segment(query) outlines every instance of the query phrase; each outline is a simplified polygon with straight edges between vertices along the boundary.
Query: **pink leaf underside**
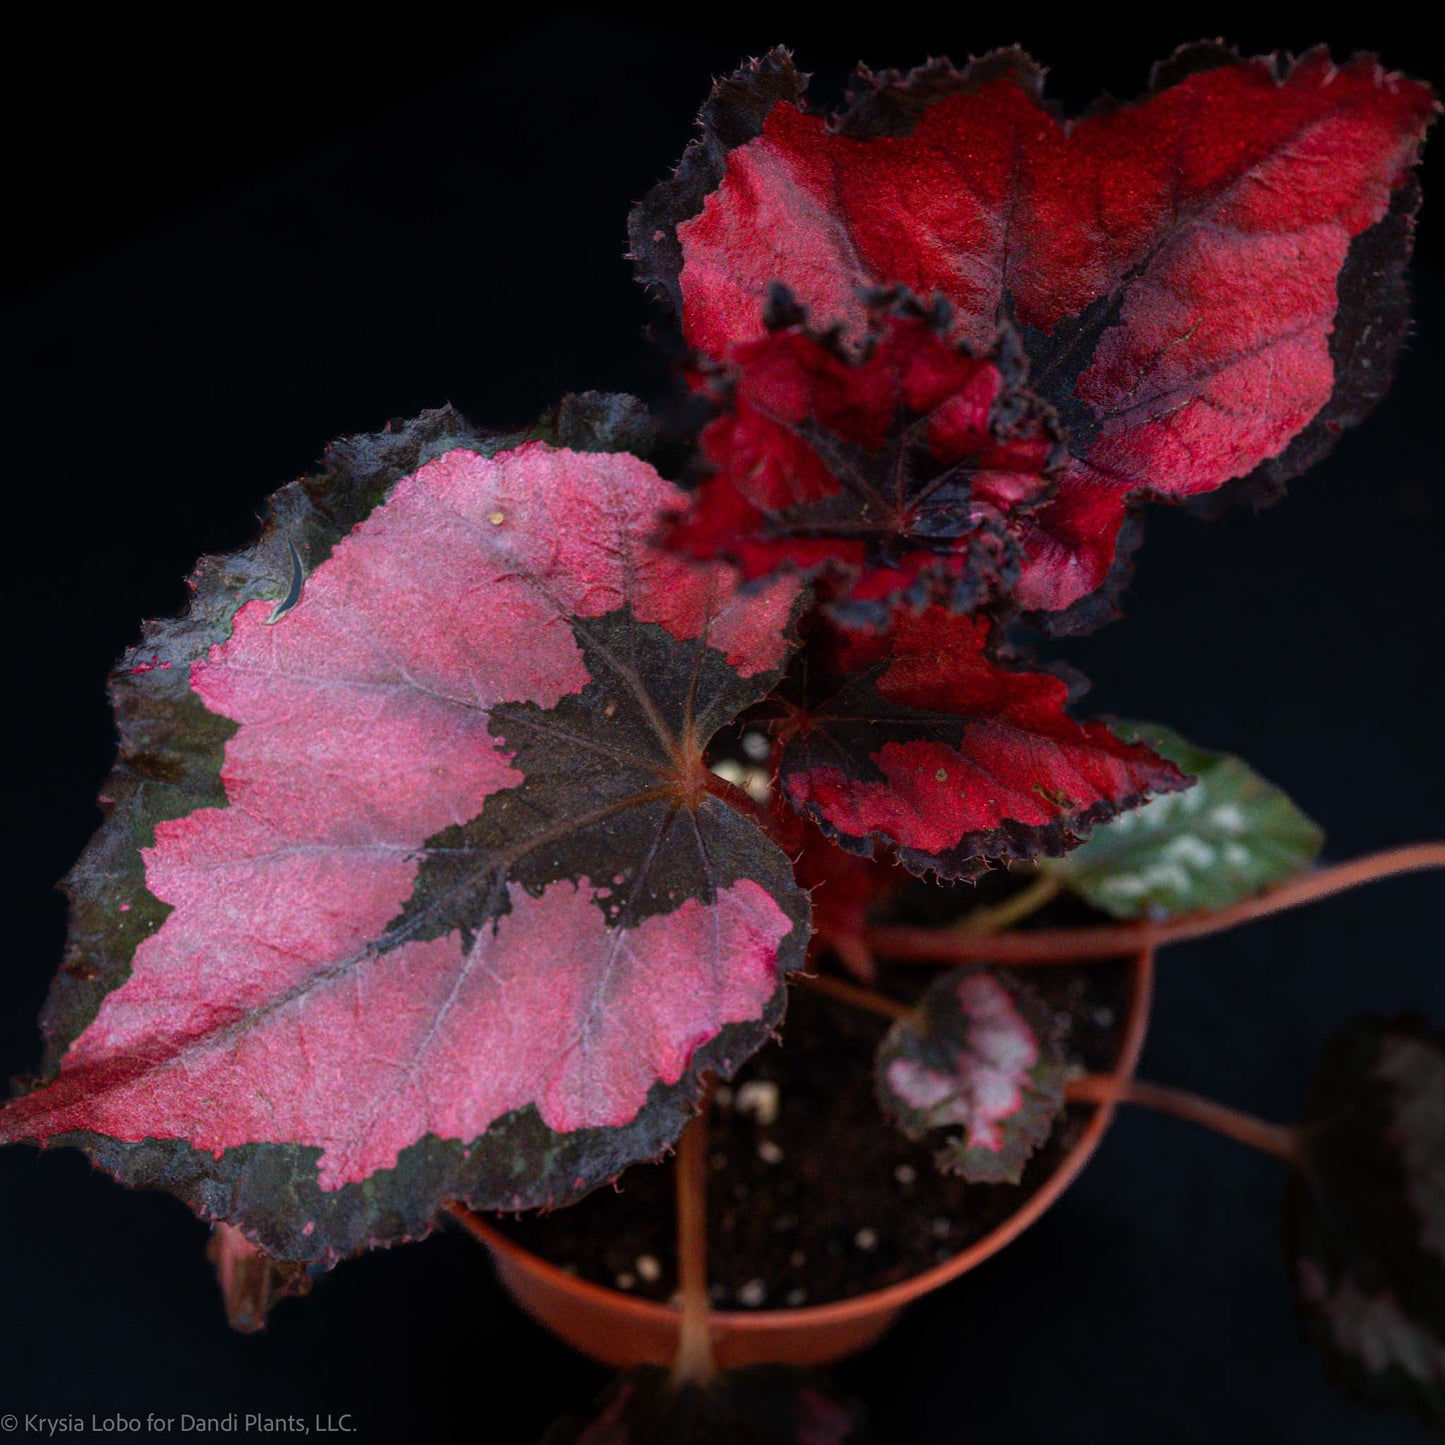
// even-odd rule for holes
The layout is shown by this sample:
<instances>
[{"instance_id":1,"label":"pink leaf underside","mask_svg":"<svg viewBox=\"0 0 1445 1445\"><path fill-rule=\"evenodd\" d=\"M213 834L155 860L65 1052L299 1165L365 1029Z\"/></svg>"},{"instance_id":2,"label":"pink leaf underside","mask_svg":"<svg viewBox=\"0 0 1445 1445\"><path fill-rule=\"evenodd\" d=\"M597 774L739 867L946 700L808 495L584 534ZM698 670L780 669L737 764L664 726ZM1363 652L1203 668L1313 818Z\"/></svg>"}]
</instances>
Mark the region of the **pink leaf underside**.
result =
<instances>
[{"instance_id":1,"label":"pink leaf underside","mask_svg":"<svg viewBox=\"0 0 1445 1445\"><path fill-rule=\"evenodd\" d=\"M12 1104L0 1128L10 1139L89 1131L128 1141L173 1137L214 1153L256 1142L317 1145L323 1189L364 1179L427 1134L470 1141L505 1113L533 1102L554 1131L623 1124L636 1115L654 1081L676 1082L696 1048L731 1021L755 1019L777 986L776 948L792 925L766 891L747 878L627 929L609 927L589 877L552 882L538 897L512 884L509 910L466 945L460 930L378 951L373 946L411 895L424 840L479 813L487 797L523 781L487 724L490 708L507 701L551 706L590 680L568 619L592 619L623 606L682 640L706 636L745 677L779 665L794 585L739 594L724 569L697 569L649 548L643 540L677 491L630 455L570 453L534 443L490 459L454 450L412 475L308 577L299 604L272 626L270 602L250 602L235 615L233 635L193 666L192 685L208 708L237 722L222 774L229 803L162 824L145 856L147 887L174 911L135 954L133 970L67 1052L55 1083Z\"/></svg>"},{"instance_id":2,"label":"pink leaf underside","mask_svg":"<svg viewBox=\"0 0 1445 1445\"><path fill-rule=\"evenodd\" d=\"M1005 1123L1023 1107L1023 1092L1030 1071L1040 1062L1041 1052L1033 1030L1016 1007L1005 985L987 974L972 974L957 983L955 1008L966 1023L965 1043L952 1055L952 1067L947 1073L911 1057L894 1057L886 1068L886 1085L908 1109L927 1119L930 1128L962 1127L967 1147L999 1152L1005 1145Z\"/></svg>"},{"instance_id":3,"label":"pink leaf underside","mask_svg":"<svg viewBox=\"0 0 1445 1445\"><path fill-rule=\"evenodd\" d=\"M1329 399L1334 379L1328 344L1337 306L1336 281L1351 240L1383 217L1436 107L1427 87L1390 75L1365 58L1339 68L1314 52L1278 82L1267 62L1242 62L1190 76L1137 105L1108 109L1067 125L1043 107L1023 78L1012 74L929 105L910 135L860 138L830 132L824 119L782 102L771 109L762 134L728 154L725 178L698 215L679 226L684 331L691 345L714 357L762 334L763 302L772 284L785 284L820 326L837 320L856 338L867 326L863 288L898 284L954 303L964 336L986 349L1005 315L1046 333L1107 297L1117 306L1073 390L1096 422L1067 484L1099 496L1085 505L1061 488L1059 524L1044 510L1020 586L1021 604L1048 610L1064 607L1103 581L1118 528L1080 539L1081 513L1106 527L1133 490L1180 497L1213 490L1282 451Z\"/></svg>"}]
</instances>

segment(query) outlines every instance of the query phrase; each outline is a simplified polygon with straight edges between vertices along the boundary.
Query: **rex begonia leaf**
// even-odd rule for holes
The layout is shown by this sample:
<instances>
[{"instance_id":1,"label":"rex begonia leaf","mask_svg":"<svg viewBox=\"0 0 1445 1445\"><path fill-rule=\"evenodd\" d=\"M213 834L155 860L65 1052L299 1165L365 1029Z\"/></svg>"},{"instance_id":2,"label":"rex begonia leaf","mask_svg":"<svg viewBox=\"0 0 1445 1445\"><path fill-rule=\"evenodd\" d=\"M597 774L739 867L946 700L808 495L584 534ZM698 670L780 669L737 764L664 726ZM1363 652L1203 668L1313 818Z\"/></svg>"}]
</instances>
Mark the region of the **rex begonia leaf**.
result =
<instances>
[{"instance_id":1,"label":"rex begonia leaf","mask_svg":"<svg viewBox=\"0 0 1445 1445\"><path fill-rule=\"evenodd\" d=\"M1027 1160L1047 1138L1062 1107L1066 1068L1054 1039L1049 1010L1022 981L990 970L960 967L933 980L914 1014L892 1025L876 1056L875 1083L882 1110L908 1138L918 1141L944 1139L935 1156L940 1170L975 1183L1018 1183Z\"/></svg>"},{"instance_id":2,"label":"rex begonia leaf","mask_svg":"<svg viewBox=\"0 0 1445 1445\"><path fill-rule=\"evenodd\" d=\"M1006 519L1039 506L1052 489L1053 468L1060 450L1051 410L1025 389L1026 361L1011 331L985 356L950 338L950 311L881 298L860 352L844 346L835 333L813 332L780 292L772 302L768 336L733 347L730 368L712 378L723 412L702 434L702 451L710 473L667 533L670 546L698 559L729 558L751 580L784 570L828 577L828 605L835 616L858 623L881 625L899 601L918 608L934 601L967 612L998 594L1017 572L1020 552Z\"/></svg>"},{"instance_id":3,"label":"rex begonia leaf","mask_svg":"<svg viewBox=\"0 0 1445 1445\"><path fill-rule=\"evenodd\" d=\"M1194 912L1219 910L1255 896L1312 866L1325 840L1322 830L1280 790L1264 780L1237 757L1202 750L1162 725L1114 723L1115 734L1144 742L1197 780L1184 794L1160 797L1111 820L1065 858L1045 861L1044 867L1070 891L1115 918L1162 920Z\"/></svg>"},{"instance_id":4,"label":"rex begonia leaf","mask_svg":"<svg viewBox=\"0 0 1445 1445\"><path fill-rule=\"evenodd\" d=\"M855 341L866 333L869 289L900 286L953 304L961 334L985 355L1005 321L1021 327L1031 359L1031 385L1065 422L1068 450L1056 500L1021 529L1026 557L1016 598L1064 631L1102 621L1127 568L1118 543L1136 497L1193 498L1245 477L1254 493L1276 492L1379 399L1404 332L1407 300L1403 276L1419 194L1409 174L1437 105L1430 90L1360 56L1337 68L1322 49L1287 64L1200 44L1156 69L1150 93L1133 105L1106 104L1068 121L1043 99L1043 71L1019 50L999 52L960 70L936 60L909 75L859 73L846 110L830 119L807 109L804 82L781 49L720 84L702 114L703 136L633 215L630 238L640 277L672 302L690 346L719 361L762 335L769 288L782 283L820 326L836 324Z\"/></svg>"},{"instance_id":5,"label":"rex begonia leaf","mask_svg":"<svg viewBox=\"0 0 1445 1445\"><path fill-rule=\"evenodd\" d=\"M1330 1045L1316 1080L1300 1135L1302 1159L1290 1182L1286 1200L1286 1241L1300 1309L1311 1336L1321 1345L1337 1378L1379 1402L1404 1405L1445 1425L1445 1035L1415 1015L1395 1018L1363 1017Z\"/></svg>"},{"instance_id":6,"label":"rex begonia leaf","mask_svg":"<svg viewBox=\"0 0 1445 1445\"><path fill-rule=\"evenodd\" d=\"M763 1364L722 1372L707 1382L677 1381L659 1366L641 1366L620 1378L604 1393L593 1418L561 1420L544 1437L540 1445L869 1445L873 1438L859 1406L815 1372L778 1364Z\"/></svg>"},{"instance_id":7,"label":"rex begonia leaf","mask_svg":"<svg viewBox=\"0 0 1445 1445\"><path fill-rule=\"evenodd\" d=\"M270 525L250 551L201 562L187 615L151 625L112 679L122 747L103 799L109 818L69 878L70 946L43 1022L50 1052L39 1081L0 1112L0 1140L73 1143L127 1184L164 1186L284 1260L324 1260L426 1231L449 1199L488 1209L561 1204L673 1144L694 1109L705 1069L727 1074L779 1024L786 974L804 960L808 906L784 855L750 819L707 791L703 750L714 732L770 691L787 657L796 583L742 593L725 567L699 568L647 544L658 513L681 495L642 459L606 447L638 431L635 404L592 396L571 400L535 440L478 437L449 412L337 449L328 474L290 485L272 499Z\"/></svg>"},{"instance_id":8,"label":"rex begonia leaf","mask_svg":"<svg viewBox=\"0 0 1445 1445\"><path fill-rule=\"evenodd\" d=\"M879 843L893 848L909 870L952 878L975 877L995 861L1061 854L1089 834L1090 828L1154 794L1187 787L1187 777L1143 743L1124 741L1099 722L1078 722L1067 714L1068 686L1059 676L1015 664L991 651L992 622L931 607L919 613L901 613L888 629L864 631L825 625L811 641L799 668L801 696L781 726L785 742L778 776L788 801L843 846L870 855Z\"/></svg>"}]
</instances>

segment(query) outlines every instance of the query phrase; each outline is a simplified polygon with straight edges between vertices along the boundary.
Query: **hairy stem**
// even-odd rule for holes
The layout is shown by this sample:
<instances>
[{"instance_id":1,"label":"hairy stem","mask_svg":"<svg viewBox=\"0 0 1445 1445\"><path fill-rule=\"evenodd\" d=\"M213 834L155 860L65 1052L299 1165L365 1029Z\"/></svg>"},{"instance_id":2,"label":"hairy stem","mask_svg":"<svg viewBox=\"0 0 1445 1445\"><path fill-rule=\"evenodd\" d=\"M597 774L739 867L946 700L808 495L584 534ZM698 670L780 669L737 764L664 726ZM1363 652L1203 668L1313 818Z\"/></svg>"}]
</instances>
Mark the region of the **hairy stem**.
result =
<instances>
[{"instance_id":1,"label":"hairy stem","mask_svg":"<svg viewBox=\"0 0 1445 1445\"><path fill-rule=\"evenodd\" d=\"M1145 1081L1122 1079L1106 1074L1095 1074L1071 1081L1066 1087L1066 1097L1071 1101L1095 1103L1122 1102L1136 1104L1191 1121L1252 1147L1297 1164L1300 1157L1299 1134L1296 1128L1270 1122L1186 1091Z\"/></svg>"},{"instance_id":2,"label":"hairy stem","mask_svg":"<svg viewBox=\"0 0 1445 1445\"><path fill-rule=\"evenodd\" d=\"M915 1011L910 1005L892 999L878 992L827 974L804 974L798 977L798 982L814 991L863 1010L894 1020L905 1019Z\"/></svg>"},{"instance_id":3,"label":"hairy stem","mask_svg":"<svg viewBox=\"0 0 1445 1445\"><path fill-rule=\"evenodd\" d=\"M1166 923L1140 923L1064 929L1044 929L999 935L975 936L958 928L882 927L870 931L867 942L878 955L898 961L946 964L981 961L999 964L1064 964L1123 956L1140 950L1218 933L1250 921L1303 905L1359 885L1396 875L1445 866L1445 843L1422 843L1389 850L1313 872L1283 884L1260 897L1214 913L1192 915Z\"/></svg>"},{"instance_id":4,"label":"hairy stem","mask_svg":"<svg viewBox=\"0 0 1445 1445\"><path fill-rule=\"evenodd\" d=\"M709 1100L705 1099L700 1113L686 1129L680 1141L675 1162L678 1266L682 1316L677 1353L671 1375L675 1382L707 1383L716 1373L710 1326L710 1304L708 1295L706 1205Z\"/></svg>"}]
</instances>

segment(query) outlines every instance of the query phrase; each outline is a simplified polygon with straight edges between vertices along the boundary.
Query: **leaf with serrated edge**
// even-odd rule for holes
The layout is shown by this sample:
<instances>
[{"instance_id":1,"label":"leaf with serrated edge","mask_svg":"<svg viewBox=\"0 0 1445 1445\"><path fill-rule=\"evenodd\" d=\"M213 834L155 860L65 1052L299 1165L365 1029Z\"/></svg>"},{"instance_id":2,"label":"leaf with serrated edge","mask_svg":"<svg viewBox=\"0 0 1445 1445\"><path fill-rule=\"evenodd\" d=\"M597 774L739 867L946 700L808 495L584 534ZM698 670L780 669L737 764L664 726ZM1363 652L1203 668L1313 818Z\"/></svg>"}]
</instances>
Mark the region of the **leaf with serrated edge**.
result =
<instances>
[{"instance_id":1,"label":"leaf with serrated edge","mask_svg":"<svg viewBox=\"0 0 1445 1445\"><path fill-rule=\"evenodd\" d=\"M1445 1034L1413 1015L1387 1019L1367 1015L1331 1043L1316 1080L1300 1133L1302 1157L1286 1196L1286 1243L1302 1319L1341 1382L1378 1402L1402 1405L1445 1425Z\"/></svg>"},{"instance_id":2,"label":"leaf with serrated edge","mask_svg":"<svg viewBox=\"0 0 1445 1445\"><path fill-rule=\"evenodd\" d=\"M835 335L811 331L781 293L773 298L770 335L732 348L728 366L707 376L722 413L702 434L702 451L709 470L686 513L671 520L666 539L672 548L698 559L726 557L751 580L786 571L828 578L827 603L835 617L881 626L899 604L918 608L935 601L964 612L998 596L1017 572L1020 552L1009 522L1041 506L1053 488L1053 468L1061 452L1051 410L1025 390L1026 361L1011 332L985 355L954 339L948 307L924 308L906 297L879 298L860 353L843 346Z\"/></svg>"},{"instance_id":3,"label":"leaf with serrated edge","mask_svg":"<svg viewBox=\"0 0 1445 1445\"><path fill-rule=\"evenodd\" d=\"M1127 573L1127 511L1141 495L1177 500L1213 492L1239 478L1253 497L1276 494L1379 398L1405 330L1405 264L1419 195L1409 174L1437 105L1428 87L1388 72L1366 55L1336 67L1321 49L1292 62L1241 59L1219 45L1196 45L1159 67L1146 97L1067 120L1043 99L1043 70L1019 50L997 52L960 70L938 59L907 75L858 73L846 110L830 120L806 108L804 79L780 50L719 85L703 115L703 132L678 171L638 208L631 231L640 277L674 302L688 343L712 358L762 334L765 296L776 283L788 287L817 323L862 335L869 288L899 286L953 303L966 338L986 348L1005 319L1024 328L1036 391L1065 421L1069 451L1056 500L1020 528L1027 559L1015 595L1055 631L1078 631L1108 619Z\"/></svg>"},{"instance_id":4,"label":"leaf with serrated edge","mask_svg":"<svg viewBox=\"0 0 1445 1445\"><path fill-rule=\"evenodd\" d=\"M1122 920L1144 917L1161 920L1195 912L1220 910L1256 896L1311 867L1321 850L1324 833L1280 790L1263 780L1237 757L1202 750L1159 724L1113 723L1115 734L1145 743L1197 780L1186 793L1156 798L1102 826L1067 858L1045 861L1042 866L1072 892L1096 908Z\"/></svg>"},{"instance_id":5,"label":"leaf with serrated edge","mask_svg":"<svg viewBox=\"0 0 1445 1445\"><path fill-rule=\"evenodd\" d=\"M1069 689L1064 680L996 653L991 622L933 607L921 613L899 613L889 628L878 631L820 625L797 661L797 703L785 722L779 780L789 802L847 849L867 855L888 846L912 872L952 878L976 877L994 862L1063 853L1097 824L1151 795L1187 787L1186 776L1143 744L1118 739L1100 722L1076 722L1066 711Z\"/></svg>"},{"instance_id":6,"label":"leaf with serrated edge","mask_svg":"<svg viewBox=\"0 0 1445 1445\"><path fill-rule=\"evenodd\" d=\"M547 1433L540 1445L870 1445L872 1437L859 1406L815 1372L777 1364L761 1364L723 1372L706 1383L675 1379L658 1366L641 1366L622 1377L607 1390L590 1420L562 1420Z\"/></svg>"},{"instance_id":7,"label":"leaf with serrated edge","mask_svg":"<svg viewBox=\"0 0 1445 1445\"><path fill-rule=\"evenodd\" d=\"M988 970L961 967L933 980L913 1015L894 1024L878 1048L874 1077L882 1110L908 1138L923 1141L946 1137L935 1157L940 1170L975 1183L1018 1183L1029 1157L1046 1140L1063 1105L1064 1065L1054 1040L1048 1009L1022 981Z\"/></svg>"},{"instance_id":8,"label":"leaf with serrated edge","mask_svg":"<svg viewBox=\"0 0 1445 1445\"><path fill-rule=\"evenodd\" d=\"M699 787L709 737L770 690L786 658L796 585L740 593L726 568L695 568L647 545L657 515L679 495L644 462L624 452L451 440L457 428L430 420L340 453L336 471L273 498L271 528L248 554L203 562L188 616L152 627L115 677L122 757L106 789L112 816L71 878L73 941L45 1022L52 1057L39 1084L0 1112L0 1139L74 1143L128 1183L172 1188L207 1217L229 1220L277 1258L330 1260L372 1243L423 1234L450 1198L499 1209L563 1203L672 1144L691 1113L705 1068L728 1073L779 1024L785 975L803 961L808 909L784 856L753 823ZM636 407L584 397L549 422L546 433L588 446L634 428ZM306 573L298 601L289 602L297 557Z\"/></svg>"}]
</instances>

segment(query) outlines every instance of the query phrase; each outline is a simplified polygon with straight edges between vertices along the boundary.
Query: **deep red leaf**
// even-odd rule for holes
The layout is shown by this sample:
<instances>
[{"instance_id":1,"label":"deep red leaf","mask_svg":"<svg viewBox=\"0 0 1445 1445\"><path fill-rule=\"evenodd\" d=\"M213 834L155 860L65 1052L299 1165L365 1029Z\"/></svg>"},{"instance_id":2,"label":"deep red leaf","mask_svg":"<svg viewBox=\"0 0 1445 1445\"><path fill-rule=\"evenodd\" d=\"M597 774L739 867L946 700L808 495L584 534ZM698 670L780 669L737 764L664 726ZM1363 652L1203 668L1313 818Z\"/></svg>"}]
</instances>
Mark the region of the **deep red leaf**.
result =
<instances>
[{"instance_id":1,"label":"deep red leaf","mask_svg":"<svg viewBox=\"0 0 1445 1445\"><path fill-rule=\"evenodd\" d=\"M287 520L310 527L321 508L294 487L276 498L277 520L253 553L204 570L191 616L153 631L117 679L123 756L109 788L118 812L73 878L75 944L67 967L108 984L86 999L61 992L47 1025L59 1048L49 1079L0 1113L0 1138L77 1141L132 1182L164 1182L288 1259L336 1256L374 1237L419 1231L450 1196L491 1207L540 1205L579 1194L677 1137L706 1067L729 1071L777 1025L784 974L803 960L807 910L784 855L747 819L704 791L703 749L713 733L770 689L785 659L795 583L740 594L725 569L695 567L646 545L658 511L680 495L634 455L561 449L536 441L511 447L430 448L316 549L296 604L282 613L257 580L260 559L299 556ZM356 507L356 478L333 484L339 507ZM146 781L186 784L157 802Z\"/></svg>"},{"instance_id":2,"label":"deep red leaf","mask_svg":"<svg viewBox=\"0 0 1445 1445\"><path fill-rule=\"evenodd\" d=\"M1196 47L1161 69L1147 98L1066 122L1042 101L1042 72L1020 52L1003 52L960 71L936 61L907 77L862 74L848 110L832 123L803 108L801 83L780 51L720 87L704 114L705 132L679 171L635 213L631 237L641 275L675 300L688 342L713 358L763 334L764 301L773 284L786 285L820 325L836 322L854 339L865 334L867 287L904 285L923 297L938 292L957 308L964 335L985 352L1005 320L1026 329L1035 386L1065 419L1075 460L1056 518L1044 511L1019 588L1020 605L1053 613L1076 605L1108 580L1124 504L1135 494L1184 499L1256 473L1270 490L1312 461L1379 396L1403 332L1403 272L1417 197L1408 174L1436 106L1430 91L1362 57L1336 68L1320 50L1283 69L1271 60L1239 61L1217 47ZM1108 598L1063 617L1066 629L1109 613Z\"/></svg>"},{"instance_id":3,"label":"deep red leaf","mask_svg":"<svg viewBox=\"0 0 1445 1445\"><path fill-rule=\"evenodd\" d=\"M702 434L703 453L711 472L668 534L670 546L698 559L729 558L751 579L786 570L829 576L831 610L858 622L884 623L898 600L918 608L934 600L968 611L999 591L1004 578L1017 571L1019 551L1008 522L1039 506L1052 488L1052 469L1061 451L1051 411L1023 388L1026 362L1010 334L985 357L952 339L949 311L879 303L861 353L813 331L776 296L772 331L764 338L730 348L728 369L712 378L724 411Z\"/></svg>"},{"instance_id":4,"label":"deep red leaf","mask_svg":"<svg viewBox=\"0 0 1445 1445\"><path fill-rule=\"evenodd\" d=\"M1059 677L1002 660L990 650L992 623L934 607L918 614L901 614L889 630L865 631L828 626L812 641L799 672L807 677L795 712L785 721L780 780L788 800L846 847L868 855L879 844L892 846L908 869L954 878L975 876L997 860L1063 853L1099 823L1155 794L1185 788L1188 778L1144 745L1123 742L1099 722L1079 723L1067 715L1068 687Z\"/></svg>"}]
</instances>

